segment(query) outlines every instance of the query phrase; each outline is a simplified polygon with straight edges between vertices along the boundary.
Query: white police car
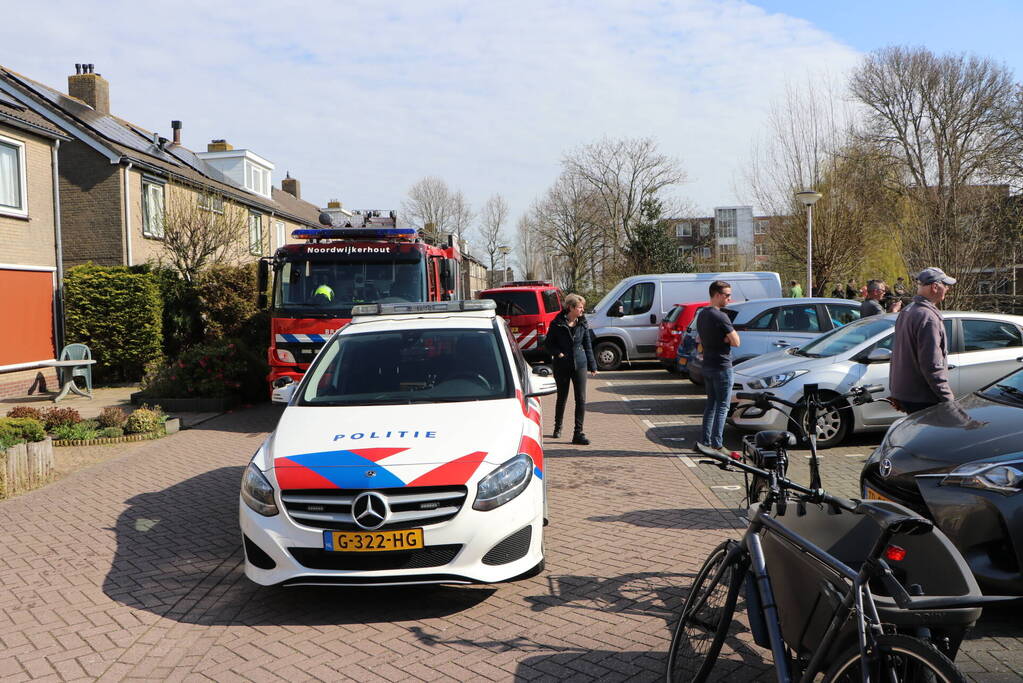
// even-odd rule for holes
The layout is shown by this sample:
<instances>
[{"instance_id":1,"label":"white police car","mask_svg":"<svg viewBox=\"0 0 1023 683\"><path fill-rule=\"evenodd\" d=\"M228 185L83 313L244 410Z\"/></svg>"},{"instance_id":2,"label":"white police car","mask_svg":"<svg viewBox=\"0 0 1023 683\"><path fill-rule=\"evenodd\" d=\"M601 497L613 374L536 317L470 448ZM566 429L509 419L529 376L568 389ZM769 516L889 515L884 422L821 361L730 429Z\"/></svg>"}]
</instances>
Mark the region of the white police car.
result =
<instances>
[{"instance_id":1,"label":"white police car","mask_svg":"<svg viewBox=\"0 0 1023 683\"><path fill-rule=\"evenodd\" d=\"M533 374L491 300L356 306L353 321L327 341L301 382L276 389L276 398L288 402L276 430L263 442L244 474L239 500L247 577L262 585L349 585L496 582L536 573L543 567L542 533L546 503L539 396L556 390L552 378Z\"/></svg>"}]
</instances>

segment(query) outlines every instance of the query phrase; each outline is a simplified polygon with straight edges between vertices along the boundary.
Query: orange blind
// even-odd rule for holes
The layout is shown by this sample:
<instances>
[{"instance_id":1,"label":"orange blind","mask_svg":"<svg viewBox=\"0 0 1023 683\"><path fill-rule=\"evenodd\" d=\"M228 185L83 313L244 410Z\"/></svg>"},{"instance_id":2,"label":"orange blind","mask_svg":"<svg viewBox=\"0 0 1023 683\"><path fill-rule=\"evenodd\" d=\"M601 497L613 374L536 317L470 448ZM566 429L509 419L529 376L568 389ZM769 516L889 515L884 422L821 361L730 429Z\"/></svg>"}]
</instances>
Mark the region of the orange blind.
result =
<instances>
[{"instance_id":1,"label":"orange blind","mask_svg":"<svg viewBox=\"0 0 1023 683\"><path fill-rule=\"evenodd\" d=\"M53 272L0 269L0 365L4 365L50 359L55 357L53 330Z\"/></svg>"}]
</instances>

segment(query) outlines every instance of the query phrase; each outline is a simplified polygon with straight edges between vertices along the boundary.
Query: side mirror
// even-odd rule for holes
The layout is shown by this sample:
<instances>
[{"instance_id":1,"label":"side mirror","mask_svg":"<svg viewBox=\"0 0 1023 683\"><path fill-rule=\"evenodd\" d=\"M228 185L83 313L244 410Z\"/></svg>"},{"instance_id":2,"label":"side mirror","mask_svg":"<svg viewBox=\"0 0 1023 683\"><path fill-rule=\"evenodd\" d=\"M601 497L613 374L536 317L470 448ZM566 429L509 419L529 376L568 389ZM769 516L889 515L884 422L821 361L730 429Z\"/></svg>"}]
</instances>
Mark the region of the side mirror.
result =
<instances>
[{"instance_id":1,"label":"side mirror","mask_svg":"<svg viewBox=\"0 0 1023 683\"><path fill-rule=\"evenodd\" d=\"M531 371L533 375L544 377L551 376L553 373L552 368L548 365L544 364L540 364L533 367Z\"/></svg>"},{"instance_id":2,"label":"side mirror","mask_svg":"<svg viewBox=\"0 0 1023 683\"><path fill-rule=\"evenodd\" d=\"M265 260L261 259L258 263L258 274L257 281L258 297L257 304L259 309L265 309L268 303L267 290L269 279L269 263Z\"/></svg>"},{"instance_id":3,"label":"side mirror","mask_svg":"<svg viewBox=\"0 0 1023 683\"><path fill-rule=\"evenodd\" d=\"M869 363L884 362L890 362L892 356L892 352L890 349L882 348L874 348L866 357L866 361Z\"/></svg>"},{"instance_id":4,"label":"side mirror","mask_svg":"<svg viewBox=\"0 0 1023 683\"><path fill-rule=\"evenodd\" d=\"M557 386L553 376L543 376L536 374L530 374L529 379L530 386L526 395L530 397L537 397L552 394L557 391Z\"/></svg>"},{"instance_id":5,"label":"side mirror","mask_svg":"<svg viewBox=\"0 0 1023 683\"><path fill-rule=\"evenodd\" d=\"M624 317L624 307L621 302L616 302L608 309L607 314L608 317Z\"/></svg>"},{"instance_id":6,"label":"side mirror","mask_svg":"<svg viewBox=\"0 0 1023 683\"><path fill-rule=\"evenodd\" d=\"M291 377L281 377L274 381L274 388L272 392L271 401L278 404L290 404L298 385L294 381Z\"/></svg>"},{"instance_id":7,"label":"side mirror","mask_svg":"<svg viewBox=\"0 0 1023 683\"><path fill-rule=\"evenodd\" d=\"M442 259L440 263L440 271L442 286L445 290L452 291L457 291L458 266L456 261L452 259Z\"/></svg>"}]
</instances>

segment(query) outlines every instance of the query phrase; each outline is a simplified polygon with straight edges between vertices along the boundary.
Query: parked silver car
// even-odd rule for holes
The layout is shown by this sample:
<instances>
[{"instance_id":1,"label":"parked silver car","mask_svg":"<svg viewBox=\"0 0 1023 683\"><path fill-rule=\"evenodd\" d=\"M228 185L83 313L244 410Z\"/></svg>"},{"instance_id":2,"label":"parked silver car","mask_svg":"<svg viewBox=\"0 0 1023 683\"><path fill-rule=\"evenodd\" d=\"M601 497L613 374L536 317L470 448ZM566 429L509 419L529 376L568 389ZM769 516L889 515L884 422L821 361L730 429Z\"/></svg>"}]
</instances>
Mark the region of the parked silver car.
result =
<instances>
[{"instance_id":1,"label":"parked silver car","mask_svg":"<svg viewBox=\"0 0 1023 683\"><path fill-rule=\"evenodd\" d=\"M887 395L888 377L896 313L862 319L831 331L800 347L769 354L735 366L734 391L772 391L781 398L797 403L802 400L804 384L817 384L824 393L841 394L858 385L882 384L887 392L874 395L877 400ZM944 312L946 335L949 344L948 367L951 387L956 397L971 393L1023 366L1023 316L970 312ZM883 430L902 415L882 399L864 405L835 408L819 416L817 430L820 447L837 445L851 432ZM759 416L746 416L739 408L747 401L739 401L730 419L735 426L752 431L789 428L788 413L776 408ZM794 418L803 419L800 411Z\"/></svg>"},{"instance_id":2,"label":"parked silver car","mask_svg":"<svg viewBox=\"0 0 1023 683\"><path fill-rule=\"evenodd\" d=\"M738 363L786 348L800 346L828 331L859 319L860 302L852 300L820 297L807 298L778 298L754 300L730 304L725 310L732 318L736 330L740 332L741 346L733 350L734 363ZM686 334L694 339L688 341L684 338L678 347L688 352L685 363L687 374L694 383L702 384L702 348L699 343L694 320Z\"/></svg>"}]
</instances>

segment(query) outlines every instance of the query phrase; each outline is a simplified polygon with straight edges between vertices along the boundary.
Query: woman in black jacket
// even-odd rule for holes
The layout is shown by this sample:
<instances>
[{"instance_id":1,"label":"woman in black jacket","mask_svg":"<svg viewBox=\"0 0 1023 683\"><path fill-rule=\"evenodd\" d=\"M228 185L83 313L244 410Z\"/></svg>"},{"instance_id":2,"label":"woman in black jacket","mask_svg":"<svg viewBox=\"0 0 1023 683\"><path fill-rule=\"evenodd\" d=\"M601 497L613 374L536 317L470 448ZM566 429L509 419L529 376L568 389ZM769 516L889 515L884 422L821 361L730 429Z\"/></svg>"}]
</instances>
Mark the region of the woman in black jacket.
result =
<instances>
[{"instance_id":1,"label":"woman in black jacket","mask_svg":"<svg viewBox=\"0 0 1023 683\"><path fill-rule=\"evenodd\" d=\"M555 426L552 438L560 437L569 388L571 383L574 390L575 418L572 444L589 445L590 441L583 432L586 396L586 372L595 377L597 372L589 328L584 314L586 301L578 294L569 294L565 299L563 309L551 323L545 343L547 351L551 354L553 365L553 375L557 385L557 398L555 412Z\"/></svg>"}]
</instances>

